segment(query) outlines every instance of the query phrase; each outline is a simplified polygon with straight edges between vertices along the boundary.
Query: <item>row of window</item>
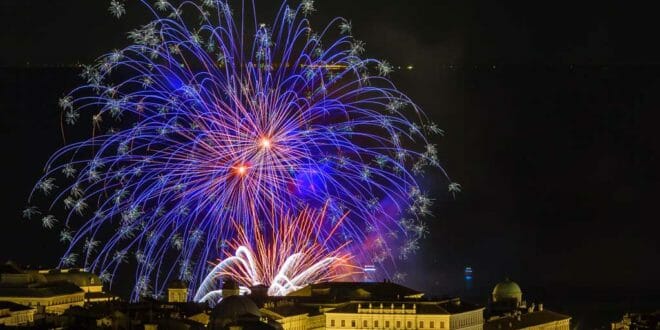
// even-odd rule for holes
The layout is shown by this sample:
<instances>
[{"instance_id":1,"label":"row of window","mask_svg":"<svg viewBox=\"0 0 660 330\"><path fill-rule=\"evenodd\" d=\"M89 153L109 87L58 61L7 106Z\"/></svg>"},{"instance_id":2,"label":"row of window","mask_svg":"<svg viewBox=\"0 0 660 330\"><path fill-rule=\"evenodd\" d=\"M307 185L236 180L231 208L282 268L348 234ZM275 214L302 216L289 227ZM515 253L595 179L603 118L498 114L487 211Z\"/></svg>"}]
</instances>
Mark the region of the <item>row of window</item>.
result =
<instances>
[{"instance_id":1,"label":"row of window","mask_svg":"<svg viewBox=\"0 0 660 330\"><path fill-rule=\"evenodd\" d=\"M59 304L73 303L83 301L84 297L82 296L75 296L73 297L61 298L52 300L47 302L44 306L61 305ZM34 306L41 306L41 304L38 300L37 302L35 302ZM32 301L28 302L27 306L32 306Z\"/></svg>"},{"instance_id":2,"label":"row of window","mask_svg":"<svg viewBox=\"0 0 660 330\"><path fill-rule=\"evenodd\" d=\"M472 313L472 314L466 317L458 319L455 322L455 327L461 327L478 324L483 323L483 317L481 314L477 313Z\"/></svg>"},{"instance_id":3,"label":"row of window","mask_svg":"<svg viewBox=\"0 0 660 330\"><path fill-rule=\"evenodd\" d=\"M402 321L398 320L396 322L392 322L395 324L394 329L404 329L402 326ZM413 329L413 321L407 321L405 325L405 329ZM435 321L428 321L428 328L431 329L435 328L436 324ZM383 322L383 328L390 328L391 322L387 320ZM369 328L369 320L363 320L362 328ZM425 329L425 321L419 321L418 329ZM373 320L373 328L377 328L381 326L380 325L378 320ZM350 328L356 328L357 324L356 320L351 320L350 323L351 323ZM445 322L440 320L439 325L439 329L445 329ZM330 319L330 327L335 327L337 322L333 319ZM346 326L346 320L340 320L340 327L345 328Z\"/></svg>"}]
</instances>

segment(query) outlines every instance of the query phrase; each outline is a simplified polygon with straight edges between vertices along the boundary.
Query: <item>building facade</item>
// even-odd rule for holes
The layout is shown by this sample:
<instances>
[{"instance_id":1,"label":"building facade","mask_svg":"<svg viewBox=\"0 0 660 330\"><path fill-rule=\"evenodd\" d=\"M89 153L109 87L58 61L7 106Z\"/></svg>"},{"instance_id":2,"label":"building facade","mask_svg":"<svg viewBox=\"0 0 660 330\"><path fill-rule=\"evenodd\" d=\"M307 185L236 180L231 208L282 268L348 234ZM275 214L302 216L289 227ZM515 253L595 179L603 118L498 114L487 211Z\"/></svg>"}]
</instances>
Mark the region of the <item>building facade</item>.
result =
<instances>
[{"instance_id":1,"label":"building facade","mask_svg":"<svg viewBox=\"0 0 660 330\"><path fill-rule=\"evenodd\" d=\"M616 322L611 323L611 330L625 330L648 329L660 329L660 310L656 311L651 313L627 313L623 316L621 320Z\"/></svg>"},{"instance_id":2,"label":"building facade","mask_svg":"<svg viewBox=\"0 0 660 330\"><path fill-rule=\"evenodd\" d=\"M179 280L169 282L167 290L167 301L170 303L183 303L187 302L188 298L188 291L187 284Z\"/></svg>"},{"instance_id":3,"label":"building facade","mask_svg":"<svg viewBox=\"0 0 660 330\"><path fill-rule=\"evenodd\" d=\"M329 330L354 329L483 329L483 308L472 305L461 304L460 299L432 302L428 301L408 302L353 302L326 312L325 328Z\"/></svg>"},{"instance_id":4,"label":"building facade","mask_svg":"<svg viewBox=\"0 0 660 330\"><path fill-rule=\"evenodd\" d=\"M24 271L11 263L6 263L0 267L0 301L6 301L25 306L36 308L36 313L42 313L61 314L71 306L84 306L85 292L79 287L72 283L65 281L50 281L46 275L38 272Z\"/></svg>"},{"instance_id":5,"label":"building facade","mask_svg":"<svg viewBox=\"0 0 660 330\"><path fill-rule=\"evenodd\" d=\"M35 308L25 306L6 301L0 301L0 325L5 326L26 326L31 325L34 321Z\"/></svg>"},{"instance_id":6,"label":"building facade","mask_svg":"<svg viewBox=\"0 0 660 330\"><path fill-rule=\"evenodd\" d=\"M284 329L289 330L318 330L325 329L325 315L321 312L321 308L313 306L307 306L295 303L291 301L281 301L277 302L266 302L261 309L261 314L276 322Z\"/></svg>"}]
</instances>

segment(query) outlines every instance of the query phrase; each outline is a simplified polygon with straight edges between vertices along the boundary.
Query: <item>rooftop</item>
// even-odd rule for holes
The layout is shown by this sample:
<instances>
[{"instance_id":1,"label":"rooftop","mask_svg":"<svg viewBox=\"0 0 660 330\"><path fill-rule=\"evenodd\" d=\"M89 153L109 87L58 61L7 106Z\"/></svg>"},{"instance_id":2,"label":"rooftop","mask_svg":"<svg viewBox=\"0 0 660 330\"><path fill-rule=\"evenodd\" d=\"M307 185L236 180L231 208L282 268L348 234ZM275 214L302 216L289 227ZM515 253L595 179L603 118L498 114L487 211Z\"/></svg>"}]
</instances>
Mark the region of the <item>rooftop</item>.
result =
<instances>
[{"instance_id":1,"label":"rooftop","mask_svg":"<svg viewBox=\"0 0 660 330\"><path fill-rule=\"evenodd\" d=\"M520 315L520 320L515 316L509 316L487 321L484 325L484 330L513 329L522 329L552 322L566 320L570 320L569 316L547 310L533 312Z\"/></svg>"},{"instance_id":2,"label":"rooftop","mask_svg":"<svg viewBox=\"0 0 660 330\"><path fill-rule=\"evenodd\" d=\"M14 311L21 311L34 309L34 308L22 305L7 301L0 301L0 310L5 309L7 309L13 312Z\"/></svg>"},{"instance_id":3,"label":"rooftop","mask_svg":"<svg viewBox=\"0 0 660 330\"><path fill-rule=\"evenodd\" d=\"M324 282L310 285L290 294L290 296L325 297L332 297L352 299L383 299L387 300L392 299L417 298L421 298L423 293L413 289L389 281L387 282Z\"/></svg>"},{"instance_id":4,"label":"rooftop","mask_svg":"<svg viewBox=\"0 0 660 330\"><path fill-rule=\"evenodd\" d=\"M327 312L330 313L358 313L358 306L363 310L368 309L370 304L373 310L382 308L385 312L392 309L396 312L403 309L408 310L415 310L414 314L423 314L442 315L457 314L482 309L482 307L472 304L462 302L457 304L459 300L453 299L455 300L443 301L425 301L407 302L403 303L399 301L377 301L355 302L351 302Z\"/></svg>"},{"instance_id":5,"label":"rooftop","mask_svg":"<svg viewBox=\"0 0 660 330\"><path fill-rule=\"evenodd\" d=\"M0 299L3 297L49 297L79 293L83 292L83 290L74 284L66 282L54 282L56 283L51 283L18 287L0 287Z\"/></svg>"},{"instance_id":6,"label":"rooftop","mask_svg":"<svg viewBox=\"0 0 660 330\"><path fill-rule=\"evenodd\" d=\"M317 315L321 314L318 307L306 306L298 304L290 303L280 303L273 306L265 306L261 309L272 314L276 314L282 317L286 317L306 314L310 316Z\"/></svg>"},{"instance_id":7,"label":"rooftop","mask_svg":"<svg viewBox=\"0 0 660 330\"><path fill-rule=\"evenodd\" d=\"M47 273L42 273L46 278L47 282L56 282L65 281L70 282L79 286L101 286L102 284L101 280L97 275L87 272L82 271L60 272L52 271Z\"/></svg>"},{"instance_id":8,"label":"rooftop","mask_svg":"<svg viewBox=\"0 0 660 330\"><path fill-rule=\"evenodd\" d=\"M0 274L22 274L23 272L17 265L12 262L9 261L3 264L0 264Z\"/></svg>"},{"instance_id":9,"label":"rooftop","mask_svg":"<svg viewBox=\"0 0 660 330\"><path fill-rule=\"evenodd\" d=\"M113 299L117 297L113 294L104 292L86 292L85 295L85 299L93 300L94 299L109 299L107 298Z\"/></svg>"}]
</instances>

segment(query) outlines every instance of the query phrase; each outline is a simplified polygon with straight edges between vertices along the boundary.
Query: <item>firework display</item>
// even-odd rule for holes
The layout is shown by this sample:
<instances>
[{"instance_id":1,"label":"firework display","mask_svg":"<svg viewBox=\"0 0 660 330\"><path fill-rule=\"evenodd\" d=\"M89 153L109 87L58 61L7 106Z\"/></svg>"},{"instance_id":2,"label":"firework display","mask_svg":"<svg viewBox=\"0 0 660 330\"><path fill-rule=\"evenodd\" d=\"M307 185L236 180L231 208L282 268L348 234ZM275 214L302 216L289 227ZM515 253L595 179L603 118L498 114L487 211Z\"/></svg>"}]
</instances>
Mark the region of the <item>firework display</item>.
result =
<instances>
[{"instance_id":1,"label":"firework display","mask_svg":"<svg viewBox=\"0 0 660 330\"><path fill-rule=\"evenodd\" d=\"M269 294L282 295L306 283L336 278L336 269L369 262L386 269L418 248L417 242L427 231L422 217L428 214L431 202L415 181L429 165L444 173L438 162L436 147L426 137L443 132L387 78L394 68L387 62L363 57L365 44L351 36L351 22L337 17L321 30L313 29L307 17L316 10L311 0L295 5L284 2L270 24L259 23L254 3L219 0L187 1L157 0L153 6L142 0L153 20L129 33L131 45L100 57L97 63L83 67L82 76L87 82L60 99L63 126L81 124L91 129L90 137L66 145L49 159L23 213L26 218L39 218L45 228L59 230L61 241L68 245L60 266L81 265L111 283L120 266L135 268L133 297L162 294L166 284L176 278L189 282L192 287L201 287L194 299L199 300L213 292L210 279L219 275L236 277L243 285L264 284L270 286ZM126 13L123 1L112 0L109 11L118 18ZM450 191L459 191L460 185L451 182ZM48 201L45 207L32 206L44 199ZM209 263L223 257L217 266ZM308 251L325 251L322 256Z\"/></svg>"},{"instance_id":2,"label":"firework display","mask_svg":"<svg viewBox=\"0 0 660 330\"><path fill-rule=\"evenodd\" d=\"M224 278L231 278L243 286L245 290L258 285L266 285L268 295L282 296L301 288L306 284L346 278L361 272L352 262L352 256L344 250L351 244L350 240L339 243L333 232L339 228L346 217L343 217L333 225L327 225L326 207L318 211L306 209L294 216L287 214L278 214L279 226L265 235L259 230L254 229L247 233L240 224L234 223L236 235L228 245L230 251L235 251L233 255L228 253L225 259L219 261L202 282L194 297L196 301L215 301L222 292L217 289L219 281Z\"/></svg>"}]
</instances>

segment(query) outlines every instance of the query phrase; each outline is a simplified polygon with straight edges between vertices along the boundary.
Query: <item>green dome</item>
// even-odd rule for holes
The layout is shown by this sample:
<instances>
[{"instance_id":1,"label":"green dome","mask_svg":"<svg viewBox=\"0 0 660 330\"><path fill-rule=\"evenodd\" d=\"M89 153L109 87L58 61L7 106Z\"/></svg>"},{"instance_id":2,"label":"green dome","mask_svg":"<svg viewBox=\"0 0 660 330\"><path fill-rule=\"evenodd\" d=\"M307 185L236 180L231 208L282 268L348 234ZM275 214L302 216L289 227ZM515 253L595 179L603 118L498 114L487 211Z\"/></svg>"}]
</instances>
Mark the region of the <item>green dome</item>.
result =
<instances>
[{"instance_id":1,"label":"green dome","mask_svg":"<svg viewBox=\"0 0 660 330\"><path fill-rule=\"evenodd\" d=\"M514 299L520 302L522 299L522 293L521 289L518 284L512 281L507 278L502 282L498 283L493 290L492 295L495 302L503 300Z\"/></svg>"}]
</instances>

